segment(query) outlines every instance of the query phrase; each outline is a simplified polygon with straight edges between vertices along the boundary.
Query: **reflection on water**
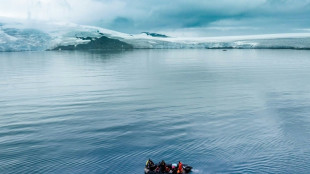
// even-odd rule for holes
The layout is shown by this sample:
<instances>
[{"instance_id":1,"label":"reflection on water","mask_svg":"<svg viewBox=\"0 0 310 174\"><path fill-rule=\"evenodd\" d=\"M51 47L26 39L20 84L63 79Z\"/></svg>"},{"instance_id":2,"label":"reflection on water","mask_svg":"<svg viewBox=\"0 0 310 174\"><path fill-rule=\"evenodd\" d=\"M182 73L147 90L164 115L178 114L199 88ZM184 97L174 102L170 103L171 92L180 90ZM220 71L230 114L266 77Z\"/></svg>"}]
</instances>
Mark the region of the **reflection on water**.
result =
<instances>
[{"instance_id":1,"label":"reflection on water","mask_svg":"<svg viewBox=\"0 0 310 174\"><path fill-rule=\"evenodd\" d=\"M144 162L149 158L158 161L164 159L168 162L182 161L193 166L196 173L306 173L310 171L310 77L310 66L309 51L283 50L229 50L225 52L218 50L139 50L120 52L48 52L0 53L0 173L143 173Z\"/></svg>"}]
</instances>

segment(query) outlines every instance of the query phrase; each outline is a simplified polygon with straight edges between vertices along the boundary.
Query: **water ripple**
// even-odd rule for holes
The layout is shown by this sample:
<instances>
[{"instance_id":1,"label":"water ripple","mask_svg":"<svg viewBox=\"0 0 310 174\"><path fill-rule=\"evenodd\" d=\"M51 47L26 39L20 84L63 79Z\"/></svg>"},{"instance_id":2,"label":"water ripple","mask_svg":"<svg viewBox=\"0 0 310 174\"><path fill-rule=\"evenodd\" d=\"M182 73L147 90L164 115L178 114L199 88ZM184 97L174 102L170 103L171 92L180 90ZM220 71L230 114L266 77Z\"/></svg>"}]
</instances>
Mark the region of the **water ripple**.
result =
<instances>
[{"instance_id":1,"label":"water ripple","mask_svg":"<svg viewBox=\"0 0 310 174\"><path fill-rule=\"evenodd\" d=\"M163 159L169 162L176 162L180 160L193 166L195 173L308 173L309 169L310 151L308 147L310 143L310 85L308 76L310 64L308 52L288 50L230 50L228 55L220 50L136 50L138 51L107 53L77 52L35 52L27 54L0 53L0 91L5 91L0 94L0 173L106 173L110 174L129 173L143 173L143 167L148 157L158 162Z\"/></svg>"}]
</instances>

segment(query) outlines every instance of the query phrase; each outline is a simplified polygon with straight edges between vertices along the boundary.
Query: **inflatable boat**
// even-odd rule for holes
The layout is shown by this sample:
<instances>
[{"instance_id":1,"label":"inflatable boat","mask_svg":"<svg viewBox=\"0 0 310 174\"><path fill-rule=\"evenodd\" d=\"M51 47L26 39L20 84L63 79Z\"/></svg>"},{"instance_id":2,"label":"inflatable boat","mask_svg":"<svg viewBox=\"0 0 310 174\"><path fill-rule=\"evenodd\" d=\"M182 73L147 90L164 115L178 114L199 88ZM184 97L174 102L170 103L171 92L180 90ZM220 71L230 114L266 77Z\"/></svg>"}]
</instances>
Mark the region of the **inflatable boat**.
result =
<instances>
[{"instance_id":1,"label":"inflatable boat","mask_svg":"<svg viewBox=\"0 0 310 174\"><path fill-rule=\"evenodd\" d=\"M147 163L144 169L144 173L147 174L187 174L191 172L192 168L192 167L186 164L182 164L182 169L180 172L179 168L179 165L177 164L165 164L165 168L164 172L163 170L160 163L156 164L152 163L151 165L148 165L148 160Z\"/></svg>"}]
</instances>

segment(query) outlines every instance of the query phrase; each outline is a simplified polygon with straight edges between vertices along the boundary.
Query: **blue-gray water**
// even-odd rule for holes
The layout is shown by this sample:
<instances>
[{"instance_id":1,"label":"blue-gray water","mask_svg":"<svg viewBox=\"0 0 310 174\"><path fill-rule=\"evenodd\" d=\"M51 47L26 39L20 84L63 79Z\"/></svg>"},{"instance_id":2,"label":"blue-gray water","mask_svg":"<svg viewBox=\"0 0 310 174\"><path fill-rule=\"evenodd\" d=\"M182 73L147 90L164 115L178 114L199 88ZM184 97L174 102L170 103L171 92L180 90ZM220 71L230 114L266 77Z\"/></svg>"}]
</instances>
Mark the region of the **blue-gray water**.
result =
<instances>
[{"instance_id":1,"label":"blue-gray water","mask_svg":"<svg viewBox=\"0 0 310 174\"><path fill-rule=\"evenodd\" d=\"M310 51L291 50L138 50L119 52L34 52L0 53L0 173L101 173L105 174L142 173L145 162L150 157L156 162L164 159L168 162L182 161L195 167L194 173L308 173L310 169Z\"/></svg>"}]
</instances>

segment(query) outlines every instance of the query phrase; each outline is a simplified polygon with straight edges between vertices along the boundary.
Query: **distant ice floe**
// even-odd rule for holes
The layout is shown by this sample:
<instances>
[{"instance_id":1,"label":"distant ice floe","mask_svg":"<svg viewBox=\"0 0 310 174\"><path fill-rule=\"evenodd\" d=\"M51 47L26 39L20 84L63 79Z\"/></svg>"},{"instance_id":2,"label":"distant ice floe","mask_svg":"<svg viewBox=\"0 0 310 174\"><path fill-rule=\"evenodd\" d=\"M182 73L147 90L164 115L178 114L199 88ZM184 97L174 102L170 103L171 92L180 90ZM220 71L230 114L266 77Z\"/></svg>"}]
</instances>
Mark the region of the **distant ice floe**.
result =
<instances>
[{"instance_id":1,"label":"distant ice floe","mask_svg":"<svg viewBox=\"0 0 310 174\"><path fill-rule=\"evenodd\" d=\"M60 46L75 46L81 44L87 44L94 40L103 36L130 44L134 48L165 49L181 49L186 48L209 49L281 49L310 49L310 33L299 33L277 34L242 36L214 37L185 38L163 37L156 37L157 35L153 33L149 34L147 32L135 35L128 34L114 31L98 27L80 25L69 23L31 23L27 22L3 23L0 22L0 51L36 51L51 50Z\"/></svg>"}]
</instances>

